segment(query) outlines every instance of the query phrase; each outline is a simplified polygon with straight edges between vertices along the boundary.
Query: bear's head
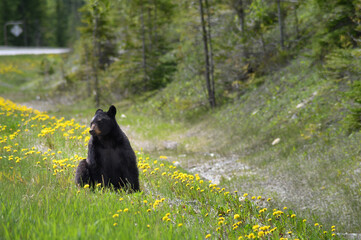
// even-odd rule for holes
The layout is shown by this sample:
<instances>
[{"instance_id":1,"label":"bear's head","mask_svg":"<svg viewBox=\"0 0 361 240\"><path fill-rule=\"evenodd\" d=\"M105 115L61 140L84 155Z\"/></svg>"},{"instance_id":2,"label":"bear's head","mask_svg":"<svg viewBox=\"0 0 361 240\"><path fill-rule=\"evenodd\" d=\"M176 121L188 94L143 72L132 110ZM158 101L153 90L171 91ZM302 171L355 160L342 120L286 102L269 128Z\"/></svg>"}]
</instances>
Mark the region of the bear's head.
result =
<instances>
[{"instance_id":1,"label":"bear's head","mask_svg":"<svg viewBox=\"0 0 361 240\"><path fill-rule=\"evenodd\" d=\"M109 134L114 128L117 124L115 118L116 112L116 108L112 105L106 113L102 109L98 109L95 114L95 115L92 120L91 120L89 133L93 136L105 136Z\"/></svg>"}]
</instances>

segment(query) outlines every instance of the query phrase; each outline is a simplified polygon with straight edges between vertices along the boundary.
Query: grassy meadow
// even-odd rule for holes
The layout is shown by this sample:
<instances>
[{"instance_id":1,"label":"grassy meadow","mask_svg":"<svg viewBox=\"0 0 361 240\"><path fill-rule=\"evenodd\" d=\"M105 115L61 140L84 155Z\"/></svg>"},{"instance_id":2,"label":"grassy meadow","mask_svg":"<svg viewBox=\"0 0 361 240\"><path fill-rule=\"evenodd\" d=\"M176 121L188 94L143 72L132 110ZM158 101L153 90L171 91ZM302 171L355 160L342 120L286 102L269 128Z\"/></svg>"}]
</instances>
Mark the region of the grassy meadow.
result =
<instances>
[{"instance_id":1,"label":"grassy meadow","mask_svg":"<svg viewBox=\"0 0 361 240\"><path fill-rule=\"evenodd\" d=\"M100 188L92 190L87 185L81 190L74 185L74 172L79 160L86 157L86 147L89 136L87 127L71 119L58 118L14 103L0 97L0 114L1 118L0 135L0 154L1 166L0 170L1 198L1 222L0 235L5 239L97 239L193 239L197 238L228 239L337 239L335 225L329 229L322 227L322 223L311 223L286 207L276 208L271 199L260 196L252 196L242 192L230 192L226 189L200 178L198 174L190 174L168 162L166 156L151 158L143 153L137 152L142 192L133 194L112 191Z\"/></svg>"},{"instance_id":2,"label":"grassy meadow","mask_svg":"<svg viewBox=\"0 0 361 240\"><path fill-rule=\"evenodd\" d=\"M227 181L223 180L218 185L201 177L201 172L191 174L173 162L176 154L185 151L190 152L188 145L201 146L193 143L205 137L188 137L182 142L179 138L180 148L171 157L159 150L150 154L137 150L138 165L140 172L141 192L132 194L97 188L93 190L87 187L79 189L74 183L74 174L78 161L86 157L89 136L87 122L95 111L85 104L79 103L73 108L58 104L51 107L51 112L43 112L13 102L24 102L41 107L41 101L35 100L38 96L42 99L46 98L49 90L61 86L58 73L48 76L43 74L43 63L50 60L59 69L62 61L61 57L53 56L21 57L2 57L1 80L0 117L0 170L1 204L0 239L7 239L248 239L340 239L338 224L333 225L333 221L322 222L307 218L294 208L268 196L257 194L258 188L251 190L245 186L234 185L240 182L251 182L251 178ZM130 126L142 136L152 141L163 140L182 132L185 126L190 127L185 123L172 124L172 122L154 117L140 116L137 111L129 111L125 119L117 115L118 122L123 126ZM142 149L142 144L134 145Z\"/></svg>"}]
</instances>

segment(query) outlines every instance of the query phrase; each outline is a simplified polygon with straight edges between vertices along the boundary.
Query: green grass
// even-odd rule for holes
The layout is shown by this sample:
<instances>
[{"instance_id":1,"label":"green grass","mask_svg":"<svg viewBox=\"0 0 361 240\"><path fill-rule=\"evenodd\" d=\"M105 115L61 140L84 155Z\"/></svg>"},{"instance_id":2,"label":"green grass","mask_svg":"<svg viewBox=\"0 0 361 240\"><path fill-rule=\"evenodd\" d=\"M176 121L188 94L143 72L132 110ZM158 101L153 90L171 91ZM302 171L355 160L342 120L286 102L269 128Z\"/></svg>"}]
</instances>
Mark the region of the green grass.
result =
<instances>
[{"instance_id":1,"label":"green grass","mask_svg":"<svg viewBox=\"0 0 361 240\"><path fill-rule=\"evenodd\" d=\"M162 156L157 159L148 157L141 152L137 152L142 192L133 194L112 191L107 189L78 189L73 181L75 168L79 160L86 156L87 128L75 121L50 116L0 99L1 130L0 135L0 155L1 217L0 235L5 239L94 239L98 238L109 239L173 239L214 238L237 239L241 236L250 238L266 234L268 239L278 239L282 237L305 239L337 239L337 236L331 238L332 230L308 223L289 209L276 209L272 200L261 197L246 196L242 193L232 192L203 180L197 175L188 174L182 169L176 167Z\"/></svg>"},{"instance_id":2,"label":"green grass","mask_svg":"<svg viewBox=\"0 0 361 240\"><path fill-rule=\"evenodd\" d=\"M189 81L176 81L147 101L130 111L128 122L132 129L145 138L156 143L170 139L178 142L179 149L167 153L179 162L181 166L187 167L199 164L212 166L215 161L219 163L225 159L235 159L235 163L247 164L252 169L245 173L236 169L227 169L221 184L232 190L240 190L259 195L272 196L279 206L285 205L290 206L297 212L314 221L323 221L328 228L335 223L342 232L361 232L361 200L359 143L361 139L361 133L355 132L350 135L345 117L349 114L348 105L350 104L345 96L351 82L346 79L333 79L327 73L331 64L333 71L343 71L343 65L339 70L335 64L327 62L322 66L314 63L312 58L300 56L279 71L256 80L261 85L249 83L243 95L233 103L222 106L205 114L200 107L195 110L194 106L202 106L202 102L207 100L200 95L193 94L187 95L180 92L189 92L194 93L201 90L197 84L188 91ZM221 157L216 158L206 157L212 152ZM273 146L271 142L280 137L280 143ZM173 128L162 123L176 123ZM187 157L178 158L179 154ZM357 76L349 76L351 80ZM173 96L179 96L178 100Z\"/></svg>"},{"instance_id":3,"label":"green grass","mask_svg":"<svg viewBox=\"0 0 361 240\"><path fill-rule=\"evenodd\" d=\"M66 126L65 133L59 129L43 136L38 136L44 126L54 129L56 119L46 119L42 123L29 117L35 115L34 111L24 118L18 109L16 115L1 115L1 126L8 126L0 134L8 137L7 143L0 143L1 165L0 169L1 197L1 235L5 238L60 238L66 237L137 238L204 238L208 233L214 238L237 238L252 233L252 226L277 226L283 234L289 228L293 235L283 235L290 238L316 239L322 238L324 229L329 233L332 225L337 225L337 232L360 232L360 202L359 145L361 133L346 134L344 119L347 104L342 95L349 83L342 81L332 81L324 76L324 70L311 62L307 57L299 57L281 71L258 80L263 84L248 85L244 95L233 103L205 113L204 101L200 86L192 84L188 81L171 83L167 88L147 99L144 103L123 101L115 104L118 108L118 122L126 131L136 149L149 150L149 156L139 152L138 159L146 160L150 168L145 174L141 171L142 193L132 195L104 190L77 189L73 182L74 170L79 156L86 157L86 148L84 139L87 135L86 128L74 130L75 134L63 137L73 126ZM58 92L57 82L62 82L58 68L45 85L41 69L41 63L45 56L23 57L3 57L0 90L1 95L20 102L30 102L35 108L44 101L34 101L38 95L43 100L48 93L50 98L62 94L66 96L68 92ZM225 187L221 193L214 194L205 178L203 187L196 181L187 186L171 178L176 170L187 172L157 157L165 154L185 168L197 163L210 166L215 161L234 158L237 163L247 164L252 169L245 173L229 168L221 182L218 191ZM76 119L73 124L87 125L95 111L87 97L71 105L48 104L47 107L56 118ZM289 206L279 223L268 223L258 217L260 208L268 207L266 212L272 219L274 207L283 210L283 206ZM163 150L162 141L175 141L179 144L176 150ZM239 209L239 198L247 191L249 195L246 209ZM240 214L243 224L233 231L234 214ZM226 226L218 225L220 212L225 218ZM165 198L155 210L148 205ZM171 213L170 222L161 221L167 213ZM10 141L10 135L20 129L17 137ZM272 142L276 137L281 139L279 144L272 146ZM202 195L197 192L198 187L209 191ZM264 196L261 201L249 199L253 196ZM129 208L126 216L116 211ZM282 236L278 232L271 236L276 240ZM295 212L297 219L294 223L290 216ZM225 191L230 191L230 199L223 195ZM316 222L323 225L322 229L313 226ZM305 230L301 230L304 218L306 218ZM191 94L181 95L192 87ZM208 153L215 153L219 158L210 157ZM34 147L35 153L24 155ZM15 157L24 158L17 164ZM302 102L306 102L305 106L296 108ZM12 146L10 153L4 146ZM269 197L273 197L271 202L264 201ZM11 69L24 69L19 73ZM50 56L58 59L54 62L61 61L60 57ZM63 163L71 165L64 169ZM152 209L151 215L145 210ZM235 190L243 193L234 194ZM14 159L8 160L12 154Z\"/></svg>"}]
</instances>

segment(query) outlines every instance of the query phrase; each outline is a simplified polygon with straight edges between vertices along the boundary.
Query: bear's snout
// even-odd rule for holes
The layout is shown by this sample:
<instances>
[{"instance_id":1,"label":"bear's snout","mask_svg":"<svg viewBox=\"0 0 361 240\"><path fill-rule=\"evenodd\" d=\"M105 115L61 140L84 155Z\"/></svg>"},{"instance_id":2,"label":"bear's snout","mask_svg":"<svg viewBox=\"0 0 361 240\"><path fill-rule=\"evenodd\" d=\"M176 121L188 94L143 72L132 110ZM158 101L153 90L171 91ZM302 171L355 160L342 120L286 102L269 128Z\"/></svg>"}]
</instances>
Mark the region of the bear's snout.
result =
<instances>
[{"instance_id":1,"label":"bear's snout","mask_svg":"<svg viewBox=\"0 0 361 240\"><path fill-rule=\"evenodd\" d=\"M92 124L90 128L89 133L93 136L100 135L101 133L101 131L99 129L96 124Z\"/></svg>"}]
</instances>

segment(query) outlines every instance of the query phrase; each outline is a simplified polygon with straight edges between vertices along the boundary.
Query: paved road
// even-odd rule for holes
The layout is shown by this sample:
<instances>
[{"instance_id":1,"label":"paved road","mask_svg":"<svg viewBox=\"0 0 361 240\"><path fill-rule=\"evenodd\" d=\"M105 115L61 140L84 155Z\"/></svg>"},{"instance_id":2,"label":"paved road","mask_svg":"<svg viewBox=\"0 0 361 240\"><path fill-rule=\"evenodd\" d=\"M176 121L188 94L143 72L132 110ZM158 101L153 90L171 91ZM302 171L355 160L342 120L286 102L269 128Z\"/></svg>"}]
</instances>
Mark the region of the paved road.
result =
<instances>
[{"instance_id":1,"label":"paved road","mask_svg":"<svg viewBox=\"0 0 361 240\"><path fill-rule=\"evenodd\" d=\"M0 56L11 55L30 55L49 54L61 54L65 53L70 52L70 49L68 48L60 48L40 47L8 47L0 46Z\"/></svg>"}]
</instances>

